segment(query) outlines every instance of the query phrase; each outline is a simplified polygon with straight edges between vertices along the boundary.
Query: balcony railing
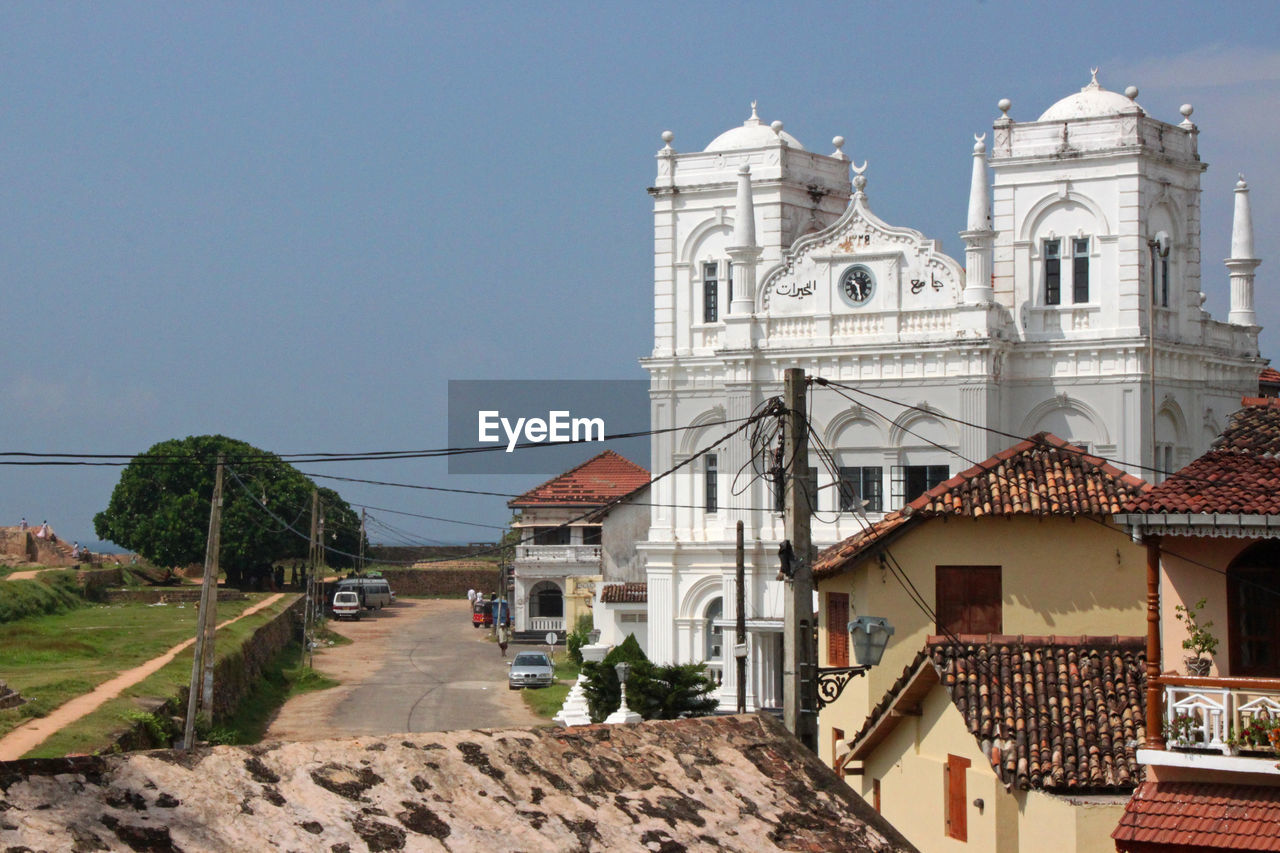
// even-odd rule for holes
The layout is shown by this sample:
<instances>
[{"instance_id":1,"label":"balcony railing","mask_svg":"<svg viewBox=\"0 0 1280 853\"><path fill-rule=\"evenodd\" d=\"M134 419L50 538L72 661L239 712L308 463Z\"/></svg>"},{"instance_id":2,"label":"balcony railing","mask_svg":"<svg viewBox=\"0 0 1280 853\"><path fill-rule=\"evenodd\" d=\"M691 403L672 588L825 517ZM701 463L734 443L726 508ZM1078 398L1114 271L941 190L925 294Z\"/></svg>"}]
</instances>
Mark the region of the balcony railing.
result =
<instances>
[{"instance_id":1,"label":"balcony railing","mask_svg":"<svg viewBox=\"0 0 1280 853\"><path fill-rule=\"evenodd\" d=\"M558 632L564 630L565 621L563 617L529 617L529 630L536 631L551 631Z\"/></svg>"},{"instance_id":2,"label":"balcony railing","mask_svg":"<svg viewBox=\"0 0 1280 853\"><path fill-rule=\"evenodd\" d=\"M1274 754L1280 745L1280 679L1165 677L1165 730L1166 748L1177 750L1210 750L1230 754L1255 751Z\"/></svg>"},{"instance_id":3,"label":"balcony railing","mask_svg":"<svg viewBox=\"0 0 1280 853\"><path fill-rule=\"evenodd\" d=\"M601 555L600 545L519 545L516 550L516 560L523 562L570 563L587 564L599 563Z\"/></svg>"}]
</instances>

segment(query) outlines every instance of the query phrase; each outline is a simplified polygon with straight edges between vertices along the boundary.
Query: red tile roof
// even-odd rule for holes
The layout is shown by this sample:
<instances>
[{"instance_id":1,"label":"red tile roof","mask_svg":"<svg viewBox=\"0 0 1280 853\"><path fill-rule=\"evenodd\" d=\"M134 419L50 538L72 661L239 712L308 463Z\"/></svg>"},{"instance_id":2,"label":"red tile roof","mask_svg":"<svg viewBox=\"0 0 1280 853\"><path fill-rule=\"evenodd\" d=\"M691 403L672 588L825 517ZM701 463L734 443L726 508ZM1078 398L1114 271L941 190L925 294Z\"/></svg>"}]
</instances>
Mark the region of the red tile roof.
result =
<instances>
[{"instance_id":1,"label":"red tile roof","mask_svg":"<svg viewBox=\"0 0 1280 853\"><path fill-rule=\"evenodd\" d=\"M852 559L910 522L935 516L1000 516L1109 515L1119 512L1124 505L1151 487L1147 483L1045 431L1013 446L943 482L868 529L824 550L815 562L814 575L819 578L834 575L847 568Z\"/></svg>"},{"instance_id":2,"label":"red tile roof","mask_svg":"<svg viewBox=\"0 0 1280 853\"><path fill-rule=\"evenodd\" d=\"M1262 396L1269 396L1274 397L1280 390L1280 371L1269 366L1262 369L1259 376L1259 391ZM1271 394L1267 393L1270 390Z\"/></svg>"},{"instance_id":3,"label":"red tile roof","mask_svg":"<svg viewBox=\"0 0 1280 853\"><path fill-rule=\"evenodd\" d=\"M625 496L648 485L650 478L649 472L611 450L607 450L564 473L509 501L508 506L515 508L534 506L597 506Z\"/></svg>"},{"instance_id":4,"label":"red tile roof","mask_svg":"<svg viewBox=\"0 0 1280 853\"><path fill-rule=\"evenodd\" d=\"M1131 513L1163 513L1280 514L1280 398L1247 398L1245 407L1233 414L1228 427L1216 440L1208 452L1171 476L1158 486L1130 502L1124 510Z\"/></svg>"},{"instance_id":5,"label":"red tile roof","mask_svg":"<svg viewBox=\"0 0 1280 853\"><path fill-rule=\"evenodd\" d=\"M647 584L643 582L607 583L601 590L601 602L606 603L647 603Z\"/></svg>"},{"instance_id":6,"label":"red tile roof","mask_svg":"<svg viewBox=\"0 0 1280 853\"><path fill-rule=\"evenodd\" d=\"M1280 788L1273 787L1215 784L1195 782L1151 782L1143 783L1128 802L1118 827L1112 834L1119 853L1143 853L1156 850L1280 850Z\"/></svg>"},{"instance_id":7,"label":"red tile roof","mask_svg":"<svg viewBox=\"0 0 1280 853\"><path fill-rule=\"evenodd\" d=\"M1144 637L965 636L930 637L926 646L873 711L853 742L852 758L864 760L904 717L901 712L917 705L931 686L941 684L1005 785L1060 792L1129 791L1139 782L1141 774L1135 750L1145 735L1145 704Z\"/></svg>"}]
</instances>

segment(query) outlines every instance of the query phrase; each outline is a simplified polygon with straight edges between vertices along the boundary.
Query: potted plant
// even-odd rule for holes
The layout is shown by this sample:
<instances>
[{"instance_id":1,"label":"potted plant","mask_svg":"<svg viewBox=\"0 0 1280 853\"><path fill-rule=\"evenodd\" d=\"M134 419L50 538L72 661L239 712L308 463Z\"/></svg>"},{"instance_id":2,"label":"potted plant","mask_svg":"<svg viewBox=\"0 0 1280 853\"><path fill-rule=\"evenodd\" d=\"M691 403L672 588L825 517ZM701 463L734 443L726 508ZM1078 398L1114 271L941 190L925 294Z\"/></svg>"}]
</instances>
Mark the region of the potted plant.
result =
<instances>
[{"instance_id":1,"label":"potted plant","mask_svg":"<svg viewBox=\"0 0 1280 853\"><path fill-rule=\"evenodd\" d=\"M1199 727L1196 717L1184 714L1175 715L1171 720L1166 721L1163 734L1166 741L1172 746L1190 747L1198 745L1195 740L1194 736Z\"/></svg>"},{"instance_id":2,"label":"potted plant","mask_svg":"<svg viewBox=\"0 0 1280 853\"><path fill-rule=\"evenodd\" d=\"M1190 607L1175 604L1175 618L1184 624L1189 636L1182 641L1182 648L1193 653L1184 658L1187 675L1204 676L1208 675L1219 641L1209 629L1214 625L1212 621L1200 622L1200 613L1206 604L1206 599L1202 598Z\"/></svg>"}]
</instances>

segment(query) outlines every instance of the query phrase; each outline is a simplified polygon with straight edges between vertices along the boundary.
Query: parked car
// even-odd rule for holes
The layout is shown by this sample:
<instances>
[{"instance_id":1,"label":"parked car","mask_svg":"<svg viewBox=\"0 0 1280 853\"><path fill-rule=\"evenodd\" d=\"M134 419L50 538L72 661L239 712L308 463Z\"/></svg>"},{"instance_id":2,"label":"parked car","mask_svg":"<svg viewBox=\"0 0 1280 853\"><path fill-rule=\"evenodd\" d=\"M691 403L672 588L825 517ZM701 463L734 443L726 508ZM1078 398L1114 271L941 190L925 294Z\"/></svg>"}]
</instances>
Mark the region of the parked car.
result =
<instances>
[{"instance_id":1,"label":"parked car","mask_svg":"<svg viewBox=\"0 0 1280 853\"><path fill-rule=\"evenodd\" d=\"M367 609L380 609L393 603L393 599L389 583L385 579L371 578L348 578L340 581L337 586L338 591L350 590L357 593L361 603Z\"/></svg>"},{"instance_id":2,"label":"parked car","mask_svg":"<svg viewBox=\"0 0 1280 853\"><path fill-rule=\"evenodd\" d=\"M552 685L555 680L553 663L546 652L519 652L510 664L508 681L510 690L515 690L524 687L546 687Z\"/></svg>"},{"instance_id":3,"label":"parked car","mask_svg":"<svg viewBox=\"0 0 1280 853\"><path fill-rule=\"evenodd\" d=\"M353 590L341 590L335 593L331 607L334 619L350 618L359 621L362 609L358 594Z\"/></svg>"}]
</instances>

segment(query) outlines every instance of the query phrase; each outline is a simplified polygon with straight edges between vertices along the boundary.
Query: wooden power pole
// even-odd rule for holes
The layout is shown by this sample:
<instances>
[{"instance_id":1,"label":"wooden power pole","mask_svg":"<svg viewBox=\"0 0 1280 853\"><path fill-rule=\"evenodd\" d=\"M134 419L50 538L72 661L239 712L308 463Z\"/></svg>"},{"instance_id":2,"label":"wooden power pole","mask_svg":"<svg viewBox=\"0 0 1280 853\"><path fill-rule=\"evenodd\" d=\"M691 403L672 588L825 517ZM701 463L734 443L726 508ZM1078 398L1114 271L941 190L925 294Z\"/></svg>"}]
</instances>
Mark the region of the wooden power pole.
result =
<instances>
[{"instance_id":1,"label":"wooden power pole","mask_svg":"<svg viewBox=\"0 0 1280 853\"><path fill-rule=\"evenodd\" d=\"M183 749L191 749L194 745L197 713L211 716L213 708L213 685L214 639L216 624L217 581L219 570L220 535L224 458L219 456L216 470L210 517L193 659L183 740Z\"/></svg>"},{"instance_id":2,"label":"wooden power pole","mask_svg":"<svg viewBox=\"0 0 1280 853\"><path fill-rule=\"evenodd\" d=\"M739 714L746 713L746 628L745 605L745 557L744 524L743 520L737 520L736 526L735 636L736 694L736 709Z\"/></svg>"},{"instance_id":3,"label":"wooden power pole","mask_svg":"<svg viewBox=\"0 0 1280 853\"><path fill-rule=\"evenodd\" d=\"M320 517L318 490L313 490L309 539L309 554L308 558L309 576L307 597L308 601L306 612L306 629L303 634L308 656L308 666L313 666L314 633L324 606L322 585L318 576L319 559L317 555Z\"/></svg>"},{"instance_id":4,"label":"wooden power pole","mask_svg":"<svg viewBox=\"0 0 1280 853\"><path fill-rule=\"evenodd\" d=\"M813 613L813 552L810 529L811 504L808 483L808 455L805 371L799 368L788 368L785 373L784 388L785 421L784 434L785 499L784 524L792 555L792 569L785 583L784 644L784 725L811 750L817 752L817 676Z\"/></svg>"}]
</instances>

